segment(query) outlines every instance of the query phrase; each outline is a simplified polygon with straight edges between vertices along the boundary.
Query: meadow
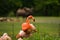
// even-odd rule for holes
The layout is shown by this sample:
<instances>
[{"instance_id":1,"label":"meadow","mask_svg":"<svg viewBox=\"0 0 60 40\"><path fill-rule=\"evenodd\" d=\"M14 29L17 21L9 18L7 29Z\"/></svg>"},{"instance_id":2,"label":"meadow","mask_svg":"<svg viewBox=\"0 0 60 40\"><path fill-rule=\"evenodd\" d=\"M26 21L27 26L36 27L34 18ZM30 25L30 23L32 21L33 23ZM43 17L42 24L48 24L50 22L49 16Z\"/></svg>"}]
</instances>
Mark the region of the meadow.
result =
<instances>
[{"instance_id":1,"label":"meadow","mask_svg":"<svg viewBox=\"0 0 60 40\"><path fill-rule=\"evenodd\" d=\"M24 38L24 40L60 40L60 17L35 17L36 21L34 22L30 22L32 23L36 26L37 32L35 34L34 32L32 36L28 38ZM20 22L0 22L0 37L3 33L7 32L9 35L10 37L11 35L12 40L18 40L16 39L16 35L21 29L21 24L23 21L22 20L24 19L20 18Z\"/></svg>"}]
</instances>

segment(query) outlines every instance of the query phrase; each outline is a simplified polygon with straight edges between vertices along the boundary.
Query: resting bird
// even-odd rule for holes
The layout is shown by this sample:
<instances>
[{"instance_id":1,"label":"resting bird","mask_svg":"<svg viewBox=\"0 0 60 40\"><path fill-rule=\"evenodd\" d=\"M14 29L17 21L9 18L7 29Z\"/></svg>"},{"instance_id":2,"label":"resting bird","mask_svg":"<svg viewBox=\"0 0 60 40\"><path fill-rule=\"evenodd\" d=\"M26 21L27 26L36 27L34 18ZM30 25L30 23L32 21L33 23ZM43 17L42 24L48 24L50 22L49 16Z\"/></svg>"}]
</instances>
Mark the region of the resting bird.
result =
<instances>
[{"instance_id":1,"label":"resting bird","mask_svg":"<svg viewBox=\"0 0 60 40\"><path fill-rule=\"evenodd\" d=\"M1 36L0 40L12 40L10 36L9 37L7 33L5 33Z\"/></svg>"}]
</instances>

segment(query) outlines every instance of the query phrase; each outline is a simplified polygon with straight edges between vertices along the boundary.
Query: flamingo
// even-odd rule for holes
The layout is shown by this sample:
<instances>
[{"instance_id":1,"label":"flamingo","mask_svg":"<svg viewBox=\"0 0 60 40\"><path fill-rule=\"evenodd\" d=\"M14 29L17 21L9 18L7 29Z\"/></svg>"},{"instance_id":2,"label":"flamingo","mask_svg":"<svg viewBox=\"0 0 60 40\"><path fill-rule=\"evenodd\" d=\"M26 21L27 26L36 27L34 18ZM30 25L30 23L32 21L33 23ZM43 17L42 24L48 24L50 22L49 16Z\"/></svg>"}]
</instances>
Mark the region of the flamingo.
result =
<instances>
[{"instance_id":1,"label":"flamingo","mask_svg":"<svg viewBox=\"0 0 60 40\"><path fill-rule=\"evenodd\" d=\"M31 28L30 21L30 19L34 19L32 20L35 21L34 17L31 15L27 17L26 22L22 23L22 30L25 31Z\"/></svg>"},{"instance_id":2,"label":"flamingo","mask_svg":"<svg viewBox=\"0 0 60 40\"><path fill-rule=\"evenodd\" d=\"M18 33L20 34L17 34L16 38L18 38L18 40L21 39L19 40L23 40L23 37L29 37L30 36L32 31L36 32L36 29L34 25L29 22L31 22L30 19L32 19L35 23L35 19L31 14L30 17L29 15L24 23L22 23L22 30Z\"/></svg>"},{"instance_id":3,"label":"flamingo","mask_svg":"<svg viewBox=\"0 0 60 40\"><path fill-rule=\"evenodd\" d=\"M7 33L4 33L3 36L0 37L0 40L12 40L11 37L9 37Z\"/></svg>"}]
</instances>

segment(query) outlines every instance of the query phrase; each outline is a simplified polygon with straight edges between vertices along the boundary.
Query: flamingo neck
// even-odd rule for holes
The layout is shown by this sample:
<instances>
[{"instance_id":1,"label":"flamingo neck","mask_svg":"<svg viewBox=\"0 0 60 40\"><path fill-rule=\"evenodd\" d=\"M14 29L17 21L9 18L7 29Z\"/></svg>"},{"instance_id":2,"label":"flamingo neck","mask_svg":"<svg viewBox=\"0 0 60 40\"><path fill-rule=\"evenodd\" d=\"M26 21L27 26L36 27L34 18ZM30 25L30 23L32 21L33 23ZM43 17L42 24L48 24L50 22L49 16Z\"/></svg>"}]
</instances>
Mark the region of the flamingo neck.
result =
<instances>
[{"instance_id":1,"label":"flamingo neck","mask_svg":"<svg viewBox=\"0 0 60 40\"><path fill-rule=\"evenodd\" d=\"M29 19L28 19L26 19L26 23L28 23L29 25L30 21Z\"/></svg>"}]
</instances>

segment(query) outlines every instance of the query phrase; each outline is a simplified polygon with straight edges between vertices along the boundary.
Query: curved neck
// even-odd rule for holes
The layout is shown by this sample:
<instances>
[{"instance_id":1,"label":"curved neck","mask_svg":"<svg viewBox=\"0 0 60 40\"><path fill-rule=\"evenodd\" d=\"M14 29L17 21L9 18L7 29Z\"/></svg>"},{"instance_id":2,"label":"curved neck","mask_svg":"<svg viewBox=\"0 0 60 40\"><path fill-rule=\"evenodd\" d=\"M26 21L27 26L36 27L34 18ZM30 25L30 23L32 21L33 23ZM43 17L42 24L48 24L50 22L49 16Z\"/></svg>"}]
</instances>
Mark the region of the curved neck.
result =
<instances>
[{"instance_id":1,"label":"curved neck","mask_svg":"<svg viewBox=\"0 0 60 40\"><path fill-rule=\"evenodd\" d=\"M30 19L27 18L26 21L26 23L30 24L28 23L30 23Z\"/></svg>"}]
</instances>

